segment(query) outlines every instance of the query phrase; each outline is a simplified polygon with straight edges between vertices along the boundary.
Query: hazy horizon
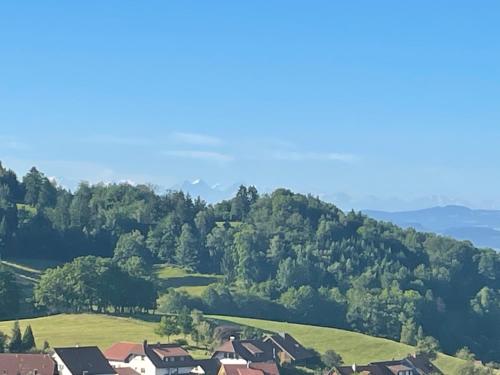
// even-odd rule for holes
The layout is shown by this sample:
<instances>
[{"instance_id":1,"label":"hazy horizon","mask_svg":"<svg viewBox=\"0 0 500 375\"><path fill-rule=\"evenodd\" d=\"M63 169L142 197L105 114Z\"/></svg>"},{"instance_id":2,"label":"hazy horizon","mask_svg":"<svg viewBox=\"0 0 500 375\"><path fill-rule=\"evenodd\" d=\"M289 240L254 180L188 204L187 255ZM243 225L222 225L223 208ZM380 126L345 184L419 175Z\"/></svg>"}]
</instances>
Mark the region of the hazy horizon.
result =
<instances>
[{"instance_id":1,"label":"hazy horizon","mask_svg":"<svg viewBox=\"0 0 500 375\"><path fill-rule=\"evenodd\" d=\"M405 4L389 1L366 4L318 2L314 5L278 1L245 3L213 2L202 4L152 2L147 6L115 1L95 3L54 3L0 4L0 75L0 159L21 176L33 165L73 190L79 181L152 183L164 189L197 179L227 186L237 183L253 184L265 192L283 186L299 192L307 192L357 208L395 210L423 208L441 204L459 204L474 208L500 208L498 161L500 157L500 113L497 101L500 85L499 50L494 48L500 27L496 18L500 5L489 1L485 7L448 1L424 4Z\"/></svg>"}]
</instances>

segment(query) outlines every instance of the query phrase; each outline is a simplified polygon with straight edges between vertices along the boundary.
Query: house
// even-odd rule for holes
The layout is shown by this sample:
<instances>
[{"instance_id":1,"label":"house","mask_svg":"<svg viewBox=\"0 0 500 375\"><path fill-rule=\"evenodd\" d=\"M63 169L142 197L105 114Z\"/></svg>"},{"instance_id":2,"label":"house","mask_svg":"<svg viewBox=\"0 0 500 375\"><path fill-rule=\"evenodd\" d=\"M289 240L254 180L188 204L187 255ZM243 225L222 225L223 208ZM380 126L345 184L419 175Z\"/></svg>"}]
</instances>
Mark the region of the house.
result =
<instances>
[{"instance_id":1,"label":"house","mask_svg":"<svg viewBox=\"0 0 500 375\"><path fill-rule=\"evenodd\" d=\"M195 365L192 369L190 373L192 375L218 375L219 369L220 371L221 364L219 360L215 358L205 359L195 360Z\"/></svg>"},{"instance_id":2,"label":"house","mask_svg":"<svg viewBox=\"0 0 500 375\"><path fill-rule=\"evenodd\" d=\"M90 346L86 347L77 347L55 348L54 351L53 358L56 362L59 375L117 375L116 371L111 366L102 353L96 346Z\"/></svg>"},{"instance_id":3,"label":"house","mask_svg":"<svg viewBox=\"0 0 500 375\"><path fill-rule=\"evenodd\" d=\"M230 339L216 349L212 357L218 359L223 364L246 364L250 362L274 362L276 358L276 354L271 343L258 340L246 340Z\"/></svg>"},{"instance_id":4,"label":"house","mask_svg":"<svg viewBox=\"0 0 500 375\"><path fill-rule=\"evenodd\" d=\"M425 357L412 355L400 360L394 360L377 362L373 362L367 365L357 366L359 365L345 366L341 366L330 371L329 375L349 375L354 374L377 375L419 375L444 374Z\"/></svg>"},{"instance_id":5,"label":"house","mask_svg":"<svg viewBox=\"0 0 500 375\"><path fill-rule=\"evenodd\" d=\"M56 368L56 364L50 355L42 354L25 354L3 353L0 356L0 374L5 375L54 375L57 373Z\"/></svg>"},{"instance_id":6,"label":"house","mask_svg":"<svg viewBox=\"0 0 500 375\"><path fill-rule=\"evenodd\" d=\"M275 351L281 365L290 364L303 364L315 359L317 359L317 354L312 350L307 349L300 344L294 337L286 333L279 333L264 337L264 342L270 343Z\"/></svg>"},{"instance_id":7,"label":"house","mask_svg":"<svg viewBox=\"0 0 500 375\"><path fill-rule=\"evenodd\" d=\"M187 351L177 344L149 344L145 340L142 344L127 342L120 342L114 344L104 352L104 356L108 360L110 365L117 369L124 368L130 368L142 375L166 375L189 374L196 367L200 365L199 361L195 361Z\"/></svg>"},{"instance_id":8,"label":"house","mask_svg":"<svg viewBox=\"0 0 500 375\"><path fill-rule=\"evenodd\" d=\"M236 364L222 364L219 371L218 375L280 375L279 370L275 362L259 362L258 363Z\"/></svg>"}]
</instances>

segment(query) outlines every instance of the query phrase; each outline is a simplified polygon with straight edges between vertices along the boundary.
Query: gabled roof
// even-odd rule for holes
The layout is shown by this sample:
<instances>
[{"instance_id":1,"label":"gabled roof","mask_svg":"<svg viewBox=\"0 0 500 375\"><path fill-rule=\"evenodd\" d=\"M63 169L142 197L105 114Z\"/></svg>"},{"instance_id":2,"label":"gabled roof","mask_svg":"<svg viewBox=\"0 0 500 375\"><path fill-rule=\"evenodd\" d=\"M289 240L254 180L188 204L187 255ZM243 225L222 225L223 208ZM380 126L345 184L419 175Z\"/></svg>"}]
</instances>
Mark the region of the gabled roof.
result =
<instances>
[{"instance_id":1,"label":"gabled roof","mask_svg":"<svg viewBox=\"0 0 500 375\"><path fill-rule=\"evenodd\" d=\"M422 356L411 355L406 358L406 360L422 374L432 374L430 373L438 374L442 374L442 371L438 368L427 358Z\"/></svg>"},{"instance_id":2,"label":"gabled roof","mask_svg":"<svg viewBox=\"0 0 500 375\"><path fill-rule=\"evenodd\" d=\"M116 372L110 365L100 350L95 346L90 346L88 347L78 347L56 348L54 350L55 354L61 359L72 374L77 375L81 375L85 372L89 375L93 375L116 374Z\"/></svg>"},{"instance_id":3,"label":"gabled roof","mask_svg":"<svg viewBox=\"0 0 500 375\"><path fill-rule=\"evenodd\" d=\"M279 333L271 336L266 337L265 341L271 341L283 351L287 353L293 360L298 361L314 357L315 355L314 351L309 350L304 347L292 336L286 333Z\"/></svg>"},{"instance_id":4,"label":"gabled roof","mask_svg":"<svg viewBox=\"0 0 500 375\"><path fill-rule=\"evenodd\" d=\"M233 339L225 342L215 350L214 356L218 353L234 353L247 361L256 362L265 362L274 360L274 355L271 343L258 340L241 340Z\"/></svg>"},{"instance_id":5,"label":"gabled roof","mask_svg":"<svg viewBox=\"0 0 500 375\"><path fill-rule=\"evenodd\" d=\"M114 344L110 347L104 351L104 355L108 360L113 361L126 362L128 358L131 354L138 355L145 355L144 346L140 344L129 342L119 342Z\"/></svg>"},{"instance_id":6,"label":"gabled roof","mask_svg":"<svg viewBox=\"0 0 500 375\"><path fill-rule=\"evenodd\" d=\"M440 370L430 362L427 358L419 356L407 356L409 357L398 360L396 360L373 362L367 365L360 366L356 366L356 370L355 372L353 366L341 366L331 371L330 373L336 373L340 375L350 375L356 373L379 375L396 375L402 371L414 370L414 375L423 374L421 375L436 374L434 373L443 374Z\"/></svg>"},{"instance_id":7,"label":"gabled roof","mask_svg":"<svg viewBox=\"0 0 500 375\"><path fill-rule=\"evenodd\" d=\"M128 362L132 356L138 355L147 356L156 368L185 367L195 366L192 358L188 352L180 346L176 344L149 344L145 342L142 344L127 342L121 342L113 344L110 348L105 350L104 354L107 359L111 361L122 362ZM174 357L184 357L184 361L176 361L174 362L166 360Z\"/></svg>"},{"instance_id":8,"label":"gabled roof","mask_svg":"<svg viewBox=\"0 0 500 375\"><path fill-rule=\"evenodd\" d=\"M56 371L56 364L50 355L42 354L24 354L2 353L0 356L0 374L11 375L35 375L35 370L38 375L54 375Z\"/></svg>"},{"instance_id":9,"label":"gabled roof","mask_svg":"<svg viewBox=\"0 0 500 375\"><path fill-rule=\"evenodd\" d=\"M138 372L133 369L129 367L118 367L114 369L116 371L118 375L140 375Z\"/></svg>"},{"instance_id":10,"label":"gabled roof","mask_svg":"<svg viewBox=\"0 0 500 375\"><path fill-rule=\"evenodd\" d=\"M224 364L220 365L224 368L225 375L279 375L279 371L277 366L274 362L270 363L249 363L248 365L242 364Z\"/></svg>"},{"instance_id":11,"label":"gabled roof","mask_svg":"<svg viewBox=\"0 0 500 375\"><path fill-rule=\"evenodd\" d=\"M265 362L261 362L257 363L251 363L249 366L254 369L258 369L264 372L265 375L280 375L279 370L275 362L263 363Z\"/></svg>"}]
</instances>

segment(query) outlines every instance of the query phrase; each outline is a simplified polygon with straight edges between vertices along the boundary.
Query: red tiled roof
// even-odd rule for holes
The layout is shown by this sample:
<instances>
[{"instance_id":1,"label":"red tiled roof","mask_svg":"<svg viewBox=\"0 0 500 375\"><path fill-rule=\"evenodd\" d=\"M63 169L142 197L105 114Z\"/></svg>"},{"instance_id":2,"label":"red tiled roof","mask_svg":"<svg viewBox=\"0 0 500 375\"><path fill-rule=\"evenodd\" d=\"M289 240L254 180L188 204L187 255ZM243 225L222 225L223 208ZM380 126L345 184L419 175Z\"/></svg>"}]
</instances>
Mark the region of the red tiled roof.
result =
<instances>
[{"instance_id":1,"label":"red tiled roof","mask_svg":"<svg viewBox=\"0 0 500 375\"><path fill-rule=\"evenodd\" d=\"M49 355L39 354L12 354L10 353L6 354L2 353L0 356L0 373L8 375L34 375L34 370L37 370L37 375L54 375L56 368L55 362Z\"/></svg>"},{"instance_id":2,"label":"red tiled roof","mask_svg":"<svg viewBox=\"0 0 500 375\"><path fill-rule=\"evenodd\" d=\"M224 371L226 375L280 375L277 365L274 363L249 363L248 365L244 364L223 364Z\"/></svg>"},{"instance_id":3,"label":"red tiled roof","mask_svg":"<svg viewBox=\"0 0 500 375\"><path fill-rule=\"evenodd\" d=\"M108 360L115 361L119 361L124 362L132 354L141 355L145 355L144 348L142 344L138 344L129 342L120 342L114 344L109 348L104 351L104 355Z\"/></svg>"},{"instance_id":4,"label":"red tiled roof","mask_svg":"<svg viewBox=\"0 0 500 375\"><path fill-rule=\"evenodd\" d=\"M120 342L114 344L104 352L106 358L111 361L124 362L128 362L130 356L135 355L145 356L150 359L156 368L181 367L190 367L193 361L193 359L187 351L177 344L149 344L146 342L139 344L127 342ZM165 359L174 357L179 359L175 361L168 361Z\"/></svg>"},{"instance_id":5,"label":"red tiled roof","mask_svg":"<svg viewBox=\"0 0 500 375\"><path fill-rule=\"evenodd\" d=\"M262 370L266 375L279 375L279 370L275 362L269 363L260 362L258 363L254 363L250 364L250 367L256 369Z\"/></svg>"},{"instance_id":6,"label":"red tiled roof","mask_svg":"<svg viewBox=\"0 0 500 375\"><path fill-rule=\"evenodd\" d=\"M120 368L115 368L116 373L119 375L138 375L140 374L133 369L128 367L122 367Z\"/></svg>"},{"instance_id":7,"label":"red tiled roof","mask_svg":"<svg viewBox=\"0 0 500 375\"><path fill-rule=\"evenodd\" d=\"M238 375L263 375L263 372L260 370L253 369L244 367L245 368L238 368L237 371Z\"/></svg>"}]
</instances>

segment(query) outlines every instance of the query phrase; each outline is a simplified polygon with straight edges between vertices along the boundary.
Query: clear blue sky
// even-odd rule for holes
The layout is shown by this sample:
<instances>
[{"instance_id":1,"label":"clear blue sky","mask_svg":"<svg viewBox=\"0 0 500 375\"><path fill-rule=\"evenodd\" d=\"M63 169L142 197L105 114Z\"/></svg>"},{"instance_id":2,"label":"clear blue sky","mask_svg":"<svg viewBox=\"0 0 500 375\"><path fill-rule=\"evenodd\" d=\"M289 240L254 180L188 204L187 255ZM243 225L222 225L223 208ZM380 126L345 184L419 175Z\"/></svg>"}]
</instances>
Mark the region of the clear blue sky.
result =
<instances>
[{"instance_id":1,"label":"clear blue sky","mask_svg":"<svg viewBox=\"0 0 500 375\"><path fill-rule=\"evenodd\" d=\"M211 183L245 182L266 189L283 186L333 197L335 193L347 194L360 205L385 206L392 209L405 208L406 201L428 206L439 195L444 202L466 203L475 207L500 207L500 2L494 1L82 1L1 1L0 5L0 160L22 175L33 164L71 188L81 179L89 180L151 182L165 188L189 179L201 178Z\"/></svg>"}]
</instances>

